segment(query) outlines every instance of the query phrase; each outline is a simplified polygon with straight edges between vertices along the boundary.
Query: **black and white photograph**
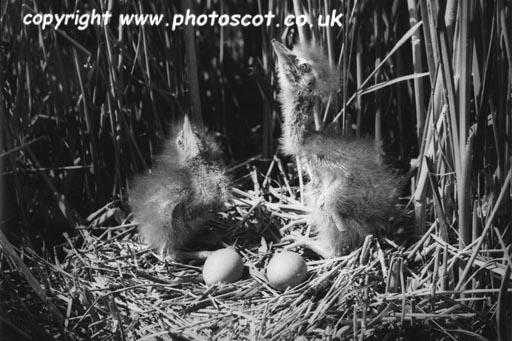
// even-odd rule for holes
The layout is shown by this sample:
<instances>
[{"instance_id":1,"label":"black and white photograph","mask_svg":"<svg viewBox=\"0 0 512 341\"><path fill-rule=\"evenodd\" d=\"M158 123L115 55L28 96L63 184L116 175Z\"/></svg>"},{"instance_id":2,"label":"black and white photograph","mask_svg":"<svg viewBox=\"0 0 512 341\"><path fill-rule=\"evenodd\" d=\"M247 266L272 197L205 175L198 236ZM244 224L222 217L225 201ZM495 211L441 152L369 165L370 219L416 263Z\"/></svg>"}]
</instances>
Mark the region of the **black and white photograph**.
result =
<instances>
[{"instance_id":1,"label":"black and white photograph","mask_svg":"<svg viewBox=\"0 0 512 341\"><path fill-rule=\"evenodd\" d=\"M512 0L451 0L5 0L0 3L0 340L148 340L433 341L512 341Z\"/></svg>"}]
</instances>

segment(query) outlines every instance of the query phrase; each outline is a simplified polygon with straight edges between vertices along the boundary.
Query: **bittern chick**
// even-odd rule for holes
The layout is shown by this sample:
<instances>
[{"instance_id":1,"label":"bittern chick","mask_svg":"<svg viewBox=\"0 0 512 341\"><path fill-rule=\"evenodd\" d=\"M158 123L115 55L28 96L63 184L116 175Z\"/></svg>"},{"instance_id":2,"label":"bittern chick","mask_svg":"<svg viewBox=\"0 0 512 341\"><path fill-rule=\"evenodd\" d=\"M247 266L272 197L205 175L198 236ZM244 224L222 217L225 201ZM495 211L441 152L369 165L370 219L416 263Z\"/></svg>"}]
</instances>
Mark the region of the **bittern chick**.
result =
<instances>
[{"instance_id":1,"label":"bittern chick","mask_svg":"<svg viewBox=\"0 0 512 341\"><path fill-rule=\"evenodd\" d=\"M330 66L327 59L318 47L307 45L294 47L293 51L273 39L272 43L278 58L278 71L283 120L281 145L284 154L296 156L307 171L309 178L305 193L306 204L311 212L308 217L308 221L318 232L315 240L303 240L299 243L311 249L326 258L343 255L360 245L368 234L379 235L386 226L390 217L394 214L400 181L394 174L381 160L381 151L377 150L370 139L362 138L350 138L334 135L325 131L315 132L313 115L315 103L319 100L324 101L339 88L340 73Z\"/></svg>"},{"instance_id":2,"label":"bittern chick","mask_svg":"<svg viewBox=\"0 0 512 341\"><path fill-rule=\"evenodd\" d=\"M213 136L205 131L192 125L186 115L182 126L172 139L167 140L162 153L156 161L155 166L151 174L139 176L135 179L130 199L130 204L136 220L140 226L140 233L146 243L157 250L176 259L182 258L184 248L199 231L206 221L211 218L212 212L222 207L228 200L228 187L229 181L224 168L220 161L221 151Z\"/></svg>"}]
</instances>

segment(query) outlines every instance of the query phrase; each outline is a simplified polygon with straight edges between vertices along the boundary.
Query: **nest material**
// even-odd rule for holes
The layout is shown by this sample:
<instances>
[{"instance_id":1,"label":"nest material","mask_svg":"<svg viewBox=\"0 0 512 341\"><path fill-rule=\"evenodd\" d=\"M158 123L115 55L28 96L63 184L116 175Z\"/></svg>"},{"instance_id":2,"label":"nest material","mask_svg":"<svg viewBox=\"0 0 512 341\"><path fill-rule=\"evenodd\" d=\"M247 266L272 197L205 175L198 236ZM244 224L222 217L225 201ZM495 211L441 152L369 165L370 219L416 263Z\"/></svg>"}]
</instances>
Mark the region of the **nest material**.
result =
<instances>
[{"instance_id":1,"label":"nest material","mask_svg":"<svg viewBox=\"0 0 512 341\"><path fill-rule=\"evenodd\" d=\"M30 263L32 272L43 285L44 291L58 311L44 307L49 313L45 328L58 338L108 340L286 340L385 339L451 340L466 337L483 340L492 340L503 333L503 322L511 318L505 308L512 291L509 279L512 266L505 247L490 250L469 248L460 250L441 238L437 224L433 223L422 239L407 247L402 247L389 240L377 240L368 236L363 246L346 256L322 261L301 249L296 250L306 258L310 276L302 285L283 292L276 291L265 280L265 267L272 255L287 244L279 242L279 236L290 232L308 234L309 230L304 222L305 208L296 196L301 186L292 186L281 162L275 158L265 175L254 168L245 178L251 185L249 190L233 189L233 206L212 223L224 241L234 245L243 257L246 269L243 279L235 283L206 286L202 280L200 264L180 263L162 259L139 242L136 225L125 220L116 226L108 223L122 216L122 210L113 203L90 216L88 226L80 230L81 240L67 240L65 260L45 259L28 250L24 250L25 261ZM471 276L461 277L460 273L471 262ZM5 271L4 278L19 276L16 271Z\"/></svg>"}]
</instances>

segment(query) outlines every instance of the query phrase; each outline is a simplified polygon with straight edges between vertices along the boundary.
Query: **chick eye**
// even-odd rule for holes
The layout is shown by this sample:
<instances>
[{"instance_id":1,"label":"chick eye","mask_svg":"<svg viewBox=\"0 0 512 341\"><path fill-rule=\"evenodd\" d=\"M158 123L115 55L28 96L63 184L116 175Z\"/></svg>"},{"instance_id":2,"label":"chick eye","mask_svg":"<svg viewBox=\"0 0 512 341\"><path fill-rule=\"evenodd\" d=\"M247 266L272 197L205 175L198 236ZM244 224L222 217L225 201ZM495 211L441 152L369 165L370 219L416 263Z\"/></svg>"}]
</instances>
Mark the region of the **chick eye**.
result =
<instances>
[{"instance_id":1,"label":"chick eye","mask_svg":"<svg viewBox=\"0 0 512 341\"><path fill-rule=\"evenodd\" d=\"M306 63L303 63L299 65L299 70L302 72L309 72L310 70L310 65Z\"/></svg>"}]
</instances>

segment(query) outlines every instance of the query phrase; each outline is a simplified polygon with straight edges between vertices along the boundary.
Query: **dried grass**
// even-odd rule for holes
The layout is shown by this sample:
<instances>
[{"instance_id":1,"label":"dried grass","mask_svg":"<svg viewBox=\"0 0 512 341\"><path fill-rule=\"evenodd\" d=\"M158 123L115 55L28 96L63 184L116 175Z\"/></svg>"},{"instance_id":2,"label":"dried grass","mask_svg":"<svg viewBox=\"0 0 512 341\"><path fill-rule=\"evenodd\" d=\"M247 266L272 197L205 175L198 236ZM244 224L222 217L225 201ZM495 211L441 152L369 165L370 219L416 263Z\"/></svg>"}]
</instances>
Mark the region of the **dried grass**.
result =
<instances>
[{"instance_id":1,"label":"dried grass","mask_svg":"<svg viewBox=\"0 0 512 341\"><path fill-rule=\"evenodd\" d=\"M68 339L112 339L265 340L293 339L300 336L309 339L393 339L415 337L438 339L459 339L466 336L481 340L494 340L497 334L497 321L501 283L511 279L507 266L508 251L503 247L460 250L439 238L435 222L420 240L406 247L402 247L389 240L379 240L369 237L361 248L344 257L322 260L299 248L308 262L309 278L299 286L282 293L272 289L265 277L265 266L273 253L285 247L287 243L277 243L276 231L305 233L304 208L297 199L298 188L284 183L290 176L280 171L274 179L267 178L270 169L250 177L258 182L245 182L251 189L233 189L233 206L211 224L226 242L233 243L243 257L246 269L243 279L235 283L207 286L203 283L200 264L175 262L162 259L138 241L137 226L124 219L123 210L114 202L89 217L88 226L80 229L80 239L70 240L62 248L67 253L62 262L50 262L25 249L22 253L53 303L66 313L56 318L64 327L63 331ZM457 276L457 265L469 264L472 275L468 278ZM457 289L457 281L477 281L470 290ZM512 292L509 284L503 292ZM492 236L482 235L482 241Z\"/></svg>"}]
</instances>

